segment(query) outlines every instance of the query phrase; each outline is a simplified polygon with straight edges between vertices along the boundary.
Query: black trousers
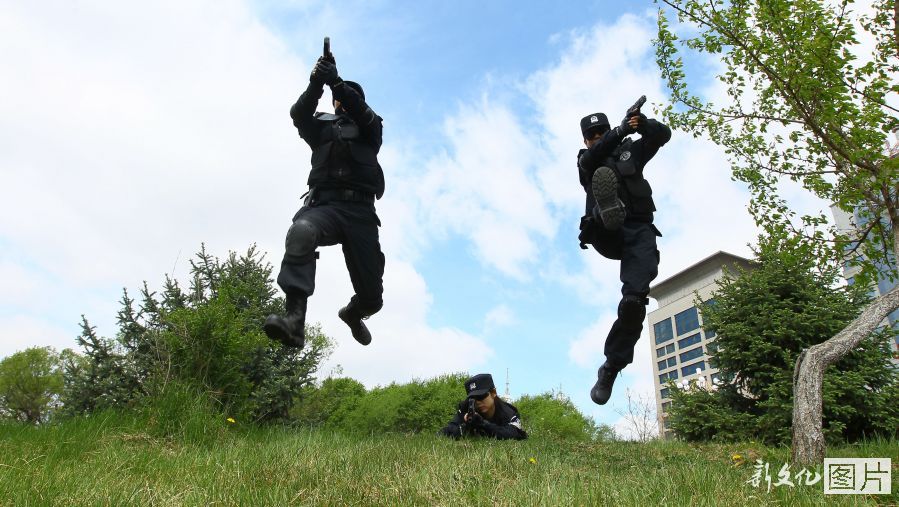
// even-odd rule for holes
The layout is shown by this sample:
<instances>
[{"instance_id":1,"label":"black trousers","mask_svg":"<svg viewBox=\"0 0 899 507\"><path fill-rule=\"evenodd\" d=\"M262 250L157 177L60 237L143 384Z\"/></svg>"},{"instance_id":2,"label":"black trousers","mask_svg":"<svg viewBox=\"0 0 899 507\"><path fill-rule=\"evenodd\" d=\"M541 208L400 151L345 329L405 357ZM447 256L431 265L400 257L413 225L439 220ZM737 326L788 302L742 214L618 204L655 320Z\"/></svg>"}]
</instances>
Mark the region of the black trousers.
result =
<instances>
[{"instance_id":1,"label":"black trousers","mask_svg":"<svg viewBox=\"0 0 899 507\"><path fill-rule=\"evenodd\" d=\"M656 241L658 230L653 224L626 220L617 231L609 231L597 226L596 238L592 245L602 256L620 261L620 279L622 283L622 299L618 309L618 318L613 324L605 342L604 351L607 361L616 367L622 368L633 361L633 351L642 331L643 321L645 317L651 281L658 275L659 254Z\"/></svg>"},{"instance_id":2,"label":"black trousers","mask_svg":"<svg viewBox=\"0 0 899 507\"><path fill-rule=\"evenodd\" d=\"M385 258L380 248L378 228L380 224L373 204L363 202L331 201L304 206L293 216L293 223L287 235L285 253L277 280L278 284L287 295L306 298L313 294L315 286L316 256L314 248L341 244L346 264L355 293L349 304L368 316L382 308L383 280Z\"/></svg>"}]
</instances>

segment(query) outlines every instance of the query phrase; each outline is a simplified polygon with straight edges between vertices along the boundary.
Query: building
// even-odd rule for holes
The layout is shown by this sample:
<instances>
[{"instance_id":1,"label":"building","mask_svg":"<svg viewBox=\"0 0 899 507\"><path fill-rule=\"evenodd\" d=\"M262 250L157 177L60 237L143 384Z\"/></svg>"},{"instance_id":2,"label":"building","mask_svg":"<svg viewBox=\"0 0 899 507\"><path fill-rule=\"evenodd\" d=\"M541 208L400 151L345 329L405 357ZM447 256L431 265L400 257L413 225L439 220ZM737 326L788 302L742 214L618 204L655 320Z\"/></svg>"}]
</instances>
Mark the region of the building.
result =
<instances>
[{"instance_id":1,"label":"building","mask_svg":"<svg viewBox=\"0 0 899 507\"><path fill-rule=\"evenodd\" d=\"M717 381L717 370L710 365L708 347L714 340L714 333L703 330L700 310L695 304L697 295L703 303L708 302L725 270L736 272L735 268L752 269L754 265L753 261L723 251L719 251L652 287L649 295L658 301L659 307L648 314L649 328L655 387L656 403L660 435L670 439L671 431L667 429L667 410L670 406L669 392L665 385L670 378L678 382L695 380L701 384L714 385Z\"/></svg>"}]
</instances>

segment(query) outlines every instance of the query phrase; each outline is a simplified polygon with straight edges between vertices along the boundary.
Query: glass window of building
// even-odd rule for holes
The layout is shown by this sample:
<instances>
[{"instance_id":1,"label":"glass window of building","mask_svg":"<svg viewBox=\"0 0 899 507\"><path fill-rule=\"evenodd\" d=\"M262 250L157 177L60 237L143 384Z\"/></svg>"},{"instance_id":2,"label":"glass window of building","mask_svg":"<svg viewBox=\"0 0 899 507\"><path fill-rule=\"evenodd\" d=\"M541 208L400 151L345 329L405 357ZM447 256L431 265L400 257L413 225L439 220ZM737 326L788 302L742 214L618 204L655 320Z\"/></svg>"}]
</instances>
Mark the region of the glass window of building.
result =
<instances>
[{"instance_id":1,"label":"glass window of building","mask_svg":"<svg viewBox=\"0 0 899 507\"><path fill-rule=\"evenodd\" d=\"M665 360L663 359L657 363L659 371L661 371L667 368L667 360Z\"/></svg>"},{"instance_id":2,"label":"glass window of building","mask_svg":"<svg viewBox=\"0 0 899 507\"><path fill-rule=\"evenodd\" d=\"M657 352L657 357L661 357L666 354L665 349L666 349L663 345L663 347L658 348L656 352Z\"/></svg>"},{"instance_id":3,"label":"glass window of building","mask_svg":"<svg viewBox=\"0 0 899 507\"><path fill-rule=\"evenodd\" d=\"M678 378L678 370L673 370L659 375L659 380L660 384L664 384L668 379L670 379L674 380Z\"/></svg>"},{"instance_id":4,"label":"glass window of building","mask_svg":"<svg viewBox=\"0 0 899 507\"><path fill-rule=\"evenodd\" d=\"M674 352L675 350L675 346L673 343L666 346L666 354L670 354Z\"/></svg>"},{"instance_id":5,"label":"glass window of building","mask_svg":"<svg viewBox=\"0 0 899 507\"><path fill-rule=\"evenodd\" d=\"M675 315L675 319L677 334L680 335L694 330L699 328L698 313L696 307L691 307L691 308L679 313Z\"/></svg>"},{"instance_id":6,"label":"glass window of building","mask_svg":"<svg viewBox=\"0 0 899 507\"><path fill-rule=\"evenodd\" d=\"M672 339L673 335L672 327L670 318L667 318L662 321L658 322L654 324L654 331L656 344L660 344Z\"/></svg>"},{"instance_id":7,"label":"glass window of building","mask_svg":"<svg viewBox=\"0 0 899 507\"><path fill-rule=\"evenodd\" d=\"M677 362L677 358L675 357L672 357L668 358L668 367L671 367L676 366Z\"/></svg>"},{"instance_id":8,"label":"glass window of building","mask_svg":"<svg viewBox=\"0 0 899 507\"><path fill-rule=\"evenodd\" d=\"M682 366L681 371L684 376L688 376L696 373L696 370L704 371L706 368L705 361L700 361L683 367Z\"/></svg>"},{"instance_id":9,"label":"glass window of building","mask_svg":"<svg viewBox=\"0 0 899 507\"><path fill-rule=\"evenodd\" d=\"M670 402L663 402L662 404L662 408L663 412L668 412L672 403L672 402L668 401Z\"/></svg>"},{"instance_id":10,"label":"glass window of building","mask_svg":"<svg viewBox=\"0 0 899 507\"><path fill-rule=\"evenodd\" d=\"M661 398L665 399L670 398L670 393L669 388L664 388L660 390L660 394Z\"/></svg>"},{"instance_id":11,"label":"glass window of building","mask_svg":"<svg viewBox=\"0 0 899 507\"><path fill-rule=\"evenodd\" d=\"M699 333L696 333L685 338L678 340L678 348L682 350L683 349L691 346L701 341L701 337Z\"/></svg>"},{"instance_id":12,"label":"glass window of building","mask_svg":"<svg viewBox=\"0 0 899 507\"><path fill-rule=\"evenodd\" d=\"M680 359L681 363L683 363L702 356L703 354L703 348L700 346L680 354Z\"/></svg>"}]
</instances>

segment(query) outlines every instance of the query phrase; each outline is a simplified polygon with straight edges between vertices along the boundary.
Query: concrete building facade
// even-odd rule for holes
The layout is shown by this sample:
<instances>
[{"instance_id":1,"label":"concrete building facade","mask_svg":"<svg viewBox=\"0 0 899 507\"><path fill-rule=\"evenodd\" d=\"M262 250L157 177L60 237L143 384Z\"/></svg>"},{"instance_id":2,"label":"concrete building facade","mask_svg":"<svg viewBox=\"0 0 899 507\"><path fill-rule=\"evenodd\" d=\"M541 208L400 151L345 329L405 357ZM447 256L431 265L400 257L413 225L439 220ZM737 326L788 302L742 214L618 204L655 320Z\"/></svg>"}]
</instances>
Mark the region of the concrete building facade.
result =
<instances>
[{"instance_id":1,"label":"concrete building facade","mask_svg":"<svg viewBox=\"0 0 899 507\"><path fill-rule=\"evenodd\" d=\"M708 303L725 271L736 272L736 268L753 269L753 261L723 251L719 251L676 274L654 285L650 291L650 297L657 300L659 307L648 315L649 329L655 388L656 405L660 436L671 438L671 432L668 428L667 411L671 403L666 383L670 379L678 383L696 380L699 384L712 385L717 383L717 370L709 361L709 346L713 346L715 336L713 332L704 330L702 326L701 309L696 306L696 295L703 303Z\"/></svg>"}]
</instances>

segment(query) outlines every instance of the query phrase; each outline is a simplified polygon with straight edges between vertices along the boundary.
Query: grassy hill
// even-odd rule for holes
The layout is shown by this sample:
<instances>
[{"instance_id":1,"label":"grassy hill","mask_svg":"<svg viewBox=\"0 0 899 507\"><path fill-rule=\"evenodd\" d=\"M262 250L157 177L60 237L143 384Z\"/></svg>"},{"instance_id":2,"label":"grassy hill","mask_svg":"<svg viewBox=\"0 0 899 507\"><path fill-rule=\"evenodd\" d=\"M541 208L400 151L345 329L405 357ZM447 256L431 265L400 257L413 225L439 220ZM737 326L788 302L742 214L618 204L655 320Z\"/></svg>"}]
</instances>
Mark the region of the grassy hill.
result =
<instances>
[{"instance_id":1,"label":"grassy hill","mask_svg":"<svg viewBox=\"0 0 899 507\"><path fill-rule=\"evenodd\" d=\"M579 443L547 440L536 434L525 442L501 442L489 440L456 441L429 435L348 435L313 429L261 428L236 421L199 419L191 421L149 420L111 412L37 428L0 423L0 505L552 505L870 505L899 503L899 445L893 441L830 449L828 457L891 457L893 461L892 496L823 496L823 485L772 486L790 453L786 448L767 448L758 444L693 445L677 442L611 442ZM770 493L764 480L758 488L746 482L752 477L757 458L769 464L772 483Z\"/></svg>"}]
</instances>

